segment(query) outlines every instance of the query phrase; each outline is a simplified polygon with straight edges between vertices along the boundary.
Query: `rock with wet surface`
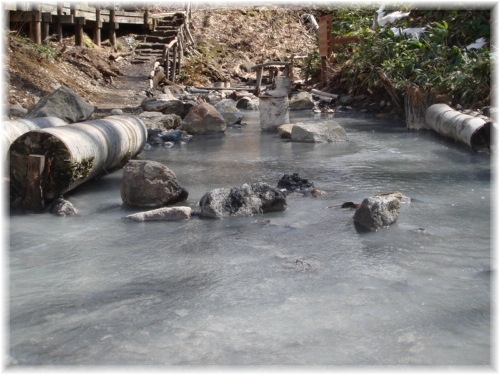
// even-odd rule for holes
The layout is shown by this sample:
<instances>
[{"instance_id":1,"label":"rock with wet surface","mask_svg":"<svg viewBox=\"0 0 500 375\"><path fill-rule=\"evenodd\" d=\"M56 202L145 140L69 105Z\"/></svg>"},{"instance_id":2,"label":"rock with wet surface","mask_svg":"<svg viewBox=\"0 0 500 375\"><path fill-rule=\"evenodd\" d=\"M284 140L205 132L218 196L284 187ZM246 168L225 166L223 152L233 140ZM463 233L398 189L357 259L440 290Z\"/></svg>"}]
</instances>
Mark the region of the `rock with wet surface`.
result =
<instances>
[{"instance_id":1,"label":"rock with wet surface","mask_svg":"<svg viewBox=\"0 0 500 375\"><path fill-rule=\"evenodd\" d=\"M294 94L290 99L289 106L289 110L293 111L298 110L309 110L313 109L315 104L314 103L313 98L311 93L304 91Z\"/></svg>"},{"instance_id":2,"label":"rock with wet surface","mask_svg":"<svg viewBox=\"0 0 500 375\"><path fill-rule=\"evenodd\" d=\"M56 215L61 216L77 215L77 210L73 205L72 203L68 201L61 197L60 197L53 203L50 212Z\"/></svg>"},{"instance_id":3,"label":"rock with wet surface","mask_svg":"<svg viewBox=\"0 0 500 375\"><path fill-rule=\"evenodd\" d=\"M140 113L137 117L138 117L142 120L148 129L163 129L161 130L176 129L181 125L182 121L181 117L175 114L163 114L160 112L154 112L149 111Z\"/></svg>"},{"instance_id":4,"label":"rock with wet surface","mask_svg":"<svg viewBox=\"0 0 500 375\"><path fill-rule=\"evenodd\" d=\"M121 188L121 197L124 204L129 206L142 207L155 207L175 204L186 200L188 196L188 192L180 186L173 171L163 164L159 162L150 160L132 160L127 163L123 169L123 176Z\"/></svg>"},{"instance_id":5,"label":"rock with wet surface","mask_svg":"<svg viewBox=\"0 0 500 375\"><path fill-rule=\"evenodd\" d=\"M199 217L218 218L224 218L233 216L240 217L249 216L276 211L282 211L286 209L286 195L278 189L271 186L265 183L253 183L251 184L244 184L240 187L226 188L221 188L215 189L205 194L201 199L199 204L201 208Z\"/></svg>"},{"instance_id":6,"label":"rock with wet surface","mask_svg":"<svg viewBox=\"0 0 500 375\"><path fill-rule=\"evenodd\" d=\"M292 128L290 137L292 142L319 143L342 142L348 141L348 138L344 128L333 120L324 120L326 121L309 122L305 123L303 122L295 123Z\"/></svg>"},{"instance_id":7,"label":"rock with wet surface","mask_svg":"<svg viewBox=\"0 0 500 375\"><path fill-rule=\"evenodd\" d=\"M190 134L219 134L224 133L227 127L224 117L217 111L215 107L207 103L202 103L193 107L192 107L187 115L183 120L181 128Z\"/></svg>"},{"instance_id":8,"label":"rock with wet surface","mask_svg":"<svg viewBox=\"0 0 500 375\"><path fill-rule=\"evenodd\" d=\"M137 213L125 216L124 219L140 222L149 221L179 221L186 220L190 219L191 213L191 208L186 206L177 206L173 207L163 207L156 209Z\"/></svg>"},{"instance_id":9,"label":"rock with wet surface","mask_svg":"<svg viewBox=\"0 0 500 375\"><path fill-rule=\"evenodd\" d=\"M309 189L314 188L314 184L306 179L299 177L298 173L294 173L290 174L284 174L278 183L277 186L278 189L286 190L288 192L301 191Z\"/></svg>"},{"instance_id":10,"label":"rock with wet surface","mask_svg":"<svg viewBox=\"0 0 500 375\"><path fill-rule=\"evenodd\" d=\"M281 138L287 139L291 139L291 132L294 125L293 123L287 123L289 124L285 124L278 126L277 130L278 134Z\"/></svg>"},{"instance_id":11,"label":"rock with wet surface","mask_svg":"<svg viewBox=\"0 0 500 375\"><path fill-rule=\"evenodd\" d=\"M236 102L236 106L238 109L249 110L258 110L259 108L259 102L258 98L253 98L246 96L241 98Z\"/></svg>"},{"instance_id":12,"label":"rock with wet surface","mask_svg":"<svg viewBox=\"0 0 500 375\"><path fill-rule=\"evenodd\" d=\"M240 124L242 119L243 119L243 115L241 111L236 107L236 103L231 99L223 99L214 105L215 109L221 114L228 125Z\"/></svg>"},{"instance_id":13,"label":"rock with wet surface","mask_svg":"<svg viewBox=\"0 0 500 375\"><path fill-rule=\"evenodd\" d=\"M397 221L399 215L401 199L397 196L393 194L389 194L385 195L378 195L364 199L361 204L356 210L353 218L355 223L359 229L370 231L374 231L393 224Z\"/></svg>"},{"instance_id":14,"label":"rock with wet surface","mask_svg":"<svg viewBox=\"0 0 500 375\"><path fill-rule=\"evenodd\" d=\"M151 112L160 112L164 114L173 114L177 115L182 118L186 116L191 106L178 99L170 100L160 100L153 98L147 98L141 103L141 107L146 111Z\"/></svg>"}]
</instances>

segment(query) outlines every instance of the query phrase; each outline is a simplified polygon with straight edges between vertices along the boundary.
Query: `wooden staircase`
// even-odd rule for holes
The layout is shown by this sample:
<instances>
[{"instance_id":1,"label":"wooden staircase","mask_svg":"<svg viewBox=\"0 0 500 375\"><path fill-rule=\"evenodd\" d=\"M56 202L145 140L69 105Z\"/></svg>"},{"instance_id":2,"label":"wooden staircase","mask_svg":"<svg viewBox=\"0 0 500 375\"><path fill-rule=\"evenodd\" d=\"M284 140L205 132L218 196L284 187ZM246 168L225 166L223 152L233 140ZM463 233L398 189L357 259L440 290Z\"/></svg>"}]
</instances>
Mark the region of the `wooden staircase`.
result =
<instances>
[{"instance_id":1,"label":"wooden staircase","mask_svg":"<svg viewBox=\"0 0 500 375\"><path fill-rule=\"evenodd\" d=\"M186 20L186 16L184 12L171 13L160 18L156 18L154 24L154 29L146 35L136 37L136 40L144 39L135 47L135 55L131 63L138 64L150 63L162 59L174 62L176 57L174 54L175 50L171 48L165 51L167 46L172 43L175 44L175 41L185 41ZM168 52L168 56L164 56L164 52Z\"/></svg>"}]
</instances>

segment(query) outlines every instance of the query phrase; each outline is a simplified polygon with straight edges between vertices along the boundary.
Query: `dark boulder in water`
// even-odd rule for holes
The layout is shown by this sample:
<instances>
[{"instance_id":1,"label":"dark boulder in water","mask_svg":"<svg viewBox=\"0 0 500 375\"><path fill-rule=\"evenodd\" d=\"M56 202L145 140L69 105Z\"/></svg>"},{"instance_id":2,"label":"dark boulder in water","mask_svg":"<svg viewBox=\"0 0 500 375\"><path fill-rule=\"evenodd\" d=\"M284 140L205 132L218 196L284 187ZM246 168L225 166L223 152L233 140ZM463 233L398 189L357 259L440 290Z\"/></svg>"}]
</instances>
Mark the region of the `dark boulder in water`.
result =
<instances>
[{"instance_id":1,"label":"dark boulder in water","mask_svg":"<svg viewBox=\"0 0 500 375\"><path fill-rule=\"evenodd\" d=\"M299 177L298 173L291 174L285 174L280 180L277 185L277 189L284 189L288 192L301 191L309 189L314 188L314 184L305 179Z\"/></svg>"},{"instance_id":2,"label":"dark boulder in water","mask_svg":"<svg viewBox=\"0 0 500 375\"><path fill-rule=\"evenodd\" d=\"M253 183L251 184L245 184L240 187L226 188L221 188L215 189L205 194L201 199L199 204L201 209L200 214L201 217L221 218L233 216L239 217L248 216L276 211L283 211L286 207L286 197L284 193L277 189L265 183Z\"/></svg>"}]
</instances>

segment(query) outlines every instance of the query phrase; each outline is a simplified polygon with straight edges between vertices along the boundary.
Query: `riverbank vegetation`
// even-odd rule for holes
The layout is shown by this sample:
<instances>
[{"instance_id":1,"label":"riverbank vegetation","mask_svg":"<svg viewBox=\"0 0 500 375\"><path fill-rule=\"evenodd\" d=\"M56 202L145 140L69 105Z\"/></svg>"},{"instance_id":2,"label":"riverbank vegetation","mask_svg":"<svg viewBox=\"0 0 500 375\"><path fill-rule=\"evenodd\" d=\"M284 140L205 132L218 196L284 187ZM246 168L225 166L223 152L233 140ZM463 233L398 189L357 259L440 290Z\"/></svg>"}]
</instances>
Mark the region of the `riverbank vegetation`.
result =
<instances>
[{"instance_id":1,"label":"riverbank vegetation","mask_svg":"<svg viewBox=\"0 0 500 375\"><path fill-rule=\"evenodd\" d=\"M332 87L342 88L355 95L371 93L387 88L381 80L381 73L390 83L390 90L401 99L409 87L417 87L421 90L430 91L437 95L445 95L452 104L468 108L479 108L490 105L491 81L491 65L492 55L489 48L490 34L490 11L486 9L464 10L441 10L404 8L400 10L411 14L393 23L373 28L375 9L358 8L352 7L339 7L329 10L333 20L332 28L333 38L352 37L360 38L358 42L334 45L332 59L334 70L334 77L330 83ZM484 45L479 48L470 47L480 39L485 41ZM392 9L385 9L385 13L391 13ZM404 35L405 30L414 35ZM320 67L318 62L312 66Z\"/></svg>"},{"instance_id":2,"label":"riverbank vegetation","mask_svg":"<svg viewBox=\"0 0 500 375\"><path fill-rule=\"evenodd\" d=\"M476 109L489 106L493 89L490 82L493 56L490 50L490 9L456 10L419 9L406 6L397 9L411 14L394 23L373 28L377 7L357 5L341 6L324 6L319 4L308 8L295 6L259 6L193 9L190 26L196 45L196 53L186 55L179 82L188 85L209 85L218 81L251 81L255 74L251 66L266 61L288 60L291 55L307 57L295 60L301 72L294 77L305 80L303 88L314 87L337 94L349 94L353 97L369 97L366 102L401 101L409 91L421 90L448 97L451 104ZM60 45L53 43L37 46L20 37L10 34L6 46L8 54L6 95L10 104L18 103L28 108L59 84L63 83L87 99L93 101L110 87L109 82L94 66L106 66L106 72L116 68L117 63L108 59L110 52L108 47L78 49L71 40ZM328 14L332 15L332 38L356 37L359 41L333 45L332 66L327 84L321 84L317 33L306 25L301 15L311 14L317 19ZM395 35L403 29L426 27L418 38ZM486 44L480 49L466 48L480 38L484 38ZM395 10L387 7L384 12L389 13Z\"/></svg>"}]
</instances>

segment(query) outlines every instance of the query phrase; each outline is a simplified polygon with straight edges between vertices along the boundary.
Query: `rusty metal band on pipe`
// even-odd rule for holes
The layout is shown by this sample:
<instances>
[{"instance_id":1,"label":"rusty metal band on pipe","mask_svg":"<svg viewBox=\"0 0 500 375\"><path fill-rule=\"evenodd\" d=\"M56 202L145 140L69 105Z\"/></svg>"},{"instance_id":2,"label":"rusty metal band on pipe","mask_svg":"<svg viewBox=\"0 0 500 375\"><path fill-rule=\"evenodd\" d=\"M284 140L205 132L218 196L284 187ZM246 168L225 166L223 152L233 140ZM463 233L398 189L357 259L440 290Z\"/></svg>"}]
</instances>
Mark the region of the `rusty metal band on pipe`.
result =
<instances>
[{"instance_id":1,"label":"rusty metal band on pipe","mask_svg":"<svg viewBox=\"0 0 500 375\"><path fill-rule=\"evenodd\" d=\"M45 155L46 162L44 173L41 184L45 199L50 200L73 189L88 180L110 172L121 167L142 151L146 143L147 137L147 129L143 122L135 116L119 115L73 124L63 127L54 127L36 130L26 133L14 141L10 148L10 168L11 190L16 196L23 196L28 156L32 154Z\"/></svg>"}]
</instances>

